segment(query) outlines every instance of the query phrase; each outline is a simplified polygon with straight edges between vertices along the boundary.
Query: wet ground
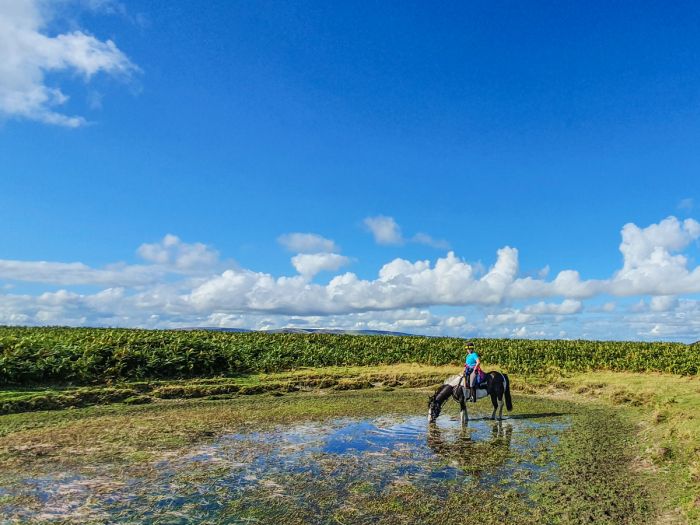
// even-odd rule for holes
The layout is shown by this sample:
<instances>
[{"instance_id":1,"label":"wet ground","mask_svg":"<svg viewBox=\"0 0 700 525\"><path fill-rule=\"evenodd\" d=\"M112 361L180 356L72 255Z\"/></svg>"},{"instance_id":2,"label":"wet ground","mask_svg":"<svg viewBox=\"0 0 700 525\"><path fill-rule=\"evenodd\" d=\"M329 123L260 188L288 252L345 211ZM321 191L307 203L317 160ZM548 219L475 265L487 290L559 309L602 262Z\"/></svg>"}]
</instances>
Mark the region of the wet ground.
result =
<instances>
[{"instance_id":1,"label":"wet ground","mask_svg":"<svg viewBox=\"0 0 700 525\"><path fill-rule=\"evenodd\" d=\"M144 465L118 468L104 464L74 472L51 472L41 476L16 478L12 484L0 488L0 523L268 523L284 520L296 523L368 523L392 512L392 505L410 505L411 495L430 495L431 506L470 493L507 494L527 500L529 487L535 483L551 480L556 471L552 451L560 435L571 423L570 415L542 410L496 422L485 419L472 420L466 429L452 416L443 414L436 425L428 425L424 414L381 417L331 419L324 422L302 422L219 436L209 442Z\"/></svg>"}]
</instances>

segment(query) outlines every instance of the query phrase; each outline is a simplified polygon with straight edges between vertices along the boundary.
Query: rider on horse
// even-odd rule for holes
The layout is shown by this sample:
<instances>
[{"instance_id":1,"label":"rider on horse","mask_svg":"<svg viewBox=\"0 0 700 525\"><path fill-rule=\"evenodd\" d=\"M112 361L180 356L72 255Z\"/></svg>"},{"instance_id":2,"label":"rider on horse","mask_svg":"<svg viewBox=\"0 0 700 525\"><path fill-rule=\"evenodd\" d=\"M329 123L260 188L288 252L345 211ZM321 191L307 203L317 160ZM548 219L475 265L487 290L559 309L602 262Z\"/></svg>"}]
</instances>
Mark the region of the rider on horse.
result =
<instances>
[{"instance_id":1,"label":"rider on horse","mask_svg":"<svg viewBox=\"0 0 700 525\"><path fill-rule=\"evenodd\" d=\"M480 381L481 381L483 372L481 371L480 364L480 358L476 352L474 343L470 341L466 343L466 348L468 352L465 361L465 370L464 375L465 385L469 390L469 394L471 402L476 402L477 396L476 390Z\"/></svg>"}]
</instances>

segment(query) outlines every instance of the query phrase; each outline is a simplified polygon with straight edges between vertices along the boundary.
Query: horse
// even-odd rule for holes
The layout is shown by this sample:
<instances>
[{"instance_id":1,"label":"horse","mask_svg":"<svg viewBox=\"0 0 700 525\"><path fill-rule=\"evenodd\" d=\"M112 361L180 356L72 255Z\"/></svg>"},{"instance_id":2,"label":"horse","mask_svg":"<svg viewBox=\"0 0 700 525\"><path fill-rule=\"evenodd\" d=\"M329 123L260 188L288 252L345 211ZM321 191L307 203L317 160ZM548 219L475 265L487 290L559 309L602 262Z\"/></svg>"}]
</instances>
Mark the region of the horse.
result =
<instances>
[{"instance_id":1,"label":"horse","mask_svg":"<svg viewBox=\"0 0 700 525\"><path fill-rule=\"evenodd\" d=\"M441 413L442 405L451 397L460 404L460 418L463 425L468 422L467 401L467 390L464 374L449 377L439 389L429 399L428 422L433 423ZM502 414L504 402L508 411L512 410L512 401L510 391L510 382L507 375L496 371L486 373L486 381L479 384L476 390L476 400L480 399L490 395L493 407L492 420L496 420L496 411L499 410L498 420L502 420Z\"/></svg>"}]
</instances>

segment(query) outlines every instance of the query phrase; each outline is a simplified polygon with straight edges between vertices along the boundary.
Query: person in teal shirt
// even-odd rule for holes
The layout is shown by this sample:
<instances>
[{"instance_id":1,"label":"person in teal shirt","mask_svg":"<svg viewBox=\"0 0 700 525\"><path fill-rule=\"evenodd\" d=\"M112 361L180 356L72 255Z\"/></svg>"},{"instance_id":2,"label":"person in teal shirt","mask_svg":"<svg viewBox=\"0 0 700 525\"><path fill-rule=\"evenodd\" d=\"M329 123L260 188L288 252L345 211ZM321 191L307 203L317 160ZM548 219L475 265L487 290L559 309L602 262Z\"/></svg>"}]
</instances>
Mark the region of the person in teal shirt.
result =
<instances>
[{"instance_id":1,"label":"person in teal shirt","mask_svg":"<svg viewBox=\"0 0 700 525\"><path fill-rule=\"evenodd\" d=\"M465 372L464 377L469 389L469 397L472 402L476 402L476 390L480 367L480 359L475 350L475 346L473 342L466 343L466 348L468 352L465 361Z\"/></svg>"}]
</instances>

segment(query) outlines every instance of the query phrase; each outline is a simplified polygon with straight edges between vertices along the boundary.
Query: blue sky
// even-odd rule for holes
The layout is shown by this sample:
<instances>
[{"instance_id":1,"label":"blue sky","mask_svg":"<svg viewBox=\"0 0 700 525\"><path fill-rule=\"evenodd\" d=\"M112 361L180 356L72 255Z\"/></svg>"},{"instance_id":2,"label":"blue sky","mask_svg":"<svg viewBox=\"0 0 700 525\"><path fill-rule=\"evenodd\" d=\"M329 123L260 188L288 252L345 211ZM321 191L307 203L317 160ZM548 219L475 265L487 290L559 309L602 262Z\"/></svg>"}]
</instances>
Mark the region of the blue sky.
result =
<instances>
[{"instance_id":1,"label":"blue sky","mask_svg":"<svg viewBox=\"0 0 700 525\"><path fill-rule=\"evenodd\" d=\"M693 3L630 2L448 3L438 6L420 3L222 2L208 4L98 0L20 1L0 5L0 304L0 323L167 327L212 325L260 328L294 325L392 329L434 335L700 340L700 272L697 268L700 147L700 7Z\"/></svg>"}]
</instances>

